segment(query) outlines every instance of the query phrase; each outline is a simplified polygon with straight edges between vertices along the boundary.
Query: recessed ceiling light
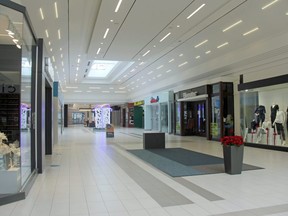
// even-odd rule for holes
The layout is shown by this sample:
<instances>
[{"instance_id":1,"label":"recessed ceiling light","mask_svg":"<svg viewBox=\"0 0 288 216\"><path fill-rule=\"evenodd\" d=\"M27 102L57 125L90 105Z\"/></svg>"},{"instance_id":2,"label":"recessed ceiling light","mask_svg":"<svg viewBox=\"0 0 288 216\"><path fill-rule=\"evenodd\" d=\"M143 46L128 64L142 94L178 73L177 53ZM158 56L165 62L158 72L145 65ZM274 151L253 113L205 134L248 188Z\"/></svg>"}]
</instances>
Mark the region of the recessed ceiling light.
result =
<instances>
[{"instance_id":1,"label":"recessed ceiling light","mask_svg":"<svg viewBox=\"0 0 288 216\"><path fill-rule=\"evenodd\" d=\"M177 25L177 28L182 27L179 25Z\"/></svg>"},{"instance_id":2,"label":"recessed ceiling light","mask_svg":"<svg viewBox=\"0 0 288 216\"><path fill-rule=\"evenodd\" d=\"M67 89L78 89L78 87L66 86Z\"/></svg>"},{"instance_id":3,"label":"recessed ceiling light","mask_svg":"<svg viewBox=\"0 0 288 216\"><path fill-rule=\"evenodd\" d=\"M142 55L143 57L147 55L150 51L149 49L147 52L146 52Z\"/></svg>"},{"instance_id":4,"label":"recessed ceiling light","mask_svg":"<svg viewBox=\"0 0 288 216\"><path fill-rule=\"evenodd\" d=\"M167 33L160 41L161 42L165 40L171 33L171 32Z\"/></svg>"},{"instance_id":5,"label":"recessed ceiling light","mask_svg":"<svg viewBox=\"0 0 288 216\"><path fill-rule=\"evenodd\" d=\"M161 66L157 67L157 69L161 69L164 65L159 65Z\"/></svg>"},{"instance_id":6,"label":"recessed ceiling light","mask_svg":"<svg viewBox=\"0 0 288 216\"><path fill-rule=\"evenodd\" d=\"M140 64L139 62L139 65L143 65L144 63L145 62L141 62Z\"/></svg>"},{"instance_id":7,"label":"recessed ceiling light","mask_svg":"<svg viewBox=\"0 0 288 216\"><path fill-rule=\"evenodd\" d=\"M204 53L207 54L211 53L211 50L209 50Z\"/></svg>"},{"instance_id":8,"label":"recessed ceiling light","mask_svg":"<svg viewBox=\"0 0 288 216\"><path fill-rule=\"evenodd\" d=\"M62 51L62 48L58 49L61 51Z\"/></svg>"},{"instance_id":9,"label":"recessed ceiling light","mask_svg":"<svg viewBox=\"0 0 288 216\"><path fill-rule=\"evenodd\" d=\"M162 74L158 74L157 76L158 78L162 76Z\"/></svg>"},{"instance_id":10,"label":"recessed ceiling light","mask_svg":"<svg viewBox=\"0 0 288 216\"><path fill-rule=\"evenodd\" d=\"M147 73L149 75L153 73L153 71L151 71Z\"/></svg>"},{"instance_id":11,"label":"recessed ceiling light","mask_svg":"<svg viewBox=\"0 0 288 216\"><path fill-rule=\"evenodd\" d=\"M55 57L53 55L52 58L53 62L55 62ZM56 67L55 66L55 68L56 68Z\"/></svg>"},{"instance_id":12,"label":"recessed ceiling light","mask_svg":"<svg viewBox=\"0 0 288 216\"><path fill-rule=\"evenodd\" d=\"M183 63L178 65L178 67L181 67L187 64L188 62L187 61Z\"/></svg>"},{"instance_id":13,"label":"recessed ceiling light","mask_svg":"<svg viewBox=\"0 0 288 216\"><path fill-rule=\"evenodd\" d=\"M219 48L220 48L229 44L230 43L226 42L222 44L218 46L216 47Z\"/></svg>"},{"instance_id":14,"label":"recessed ceiling light","mask_svg":"<svg viewBox=\"0 0 288 216\"><path fill-rule=\"evenodd\" d=\"M58 38L60 41L61 37L61 32L59 28L58 30Z\"/></svg>"},{"instance_id":15,"label":"recessed ceiling light","mask_svg":"<svg viewBox=\"0 0 288 216\"><path fill-rule=\"evenodd\" d=\"M62 66L64 66L64 62L63 61L61 62Z\"/></svg>"},{"instance_id":16,"label":"recessed ceiling light","mask_svg":"<svg viewBox=\"0 0 288 216\"><path fill-rule=\"evenodd\" d=\"M169 59L169 63L173 62L174 60L175 59L171 59L170 61Z\"/></svg>"},{"instance_id":17,"label":"recessed ceiling light","mask_svg":"<svg viewBox=\"0 0 288 216\"><path fill-rule=\"evenodd\" d=\"M179 54L179 57L181 57L185 54L180 53L182 54Z\"/></svg>"},{"instance_id":18,"label":"recessed ceiling light","mask_svg":"<svg viewBox=\"0 0 288 216\"><path fill-rule=\"evenodd\" d=\"M49 38L49 34L47 29L46 28L45 33L47 38Z\"/></svg>"},{"instance_id":19,"label":"recessed ceiling light","mask_svg":"<svg viewBox=\"0 0 288 216\"><path fill-rule=\"evenodd\" d=\"M205 40L195 46L194 47L196 48L206 43L207 42L209 41L207 40Z\"/></svg>"},{"instance_id":20,"label":"recessed ceiling light","mask_svg":"<svg viewBox=\"0 0 288 216\"><path fill-rule=\"evenodd\" d=\"M111 19L110 22L114 22L115 21Z\"/></svg>"},{"instance_id":21,"label":"recessed ceiling light","mask_svg":"<svg viewBox=\"0 0 288 216\"><path fill-rule=\"evenodd\" d=\"M51 53L53 50L51 47L50 49Z\"/></svg>"},{"instance_id":22,"label":"recessed ceiling light","mask_svg":"<svg viewBox=\"0 0 288 216\"><path fill-rule=\"evenodd\" d=\"M167 73L171 72L171 69L170 69L165 72Z\"/></svg>"},{"instance_id":23,"label":"recessed ceiling light","mask_svg":"<svg viewBox=\"0 0 288 216\"><path fill-rule=\"evenodd\" d=\"M262 7L262 11L263 10L267 8L277 2L279 1L277 0L275 0L266 5Z\"/></svg>"},{"instance_id":24,"label":"recessed ceiling light","mask_svg":"<svg viewBox=\"0 0 288 216\"><path fill-rule=\"evenodd\" d=\"M61 58L63 58L63 54L61 54Z\"/></svg>"},{"instance_id":25,"label":"recessed ceiling light","mask_svg":"<svg viewBox=\"0 0 288 216\"><path fill-rule=\"evenodd\" d=\"M97 53L97 56L100 52L101 48L98 48L96 55Z\"/></svg>"},{"instance_id":26,"label":"recessed ceiling light","mask_svg":"<svg viewBox=\"0 0 288 216\"><path fill-rule=\"evenodd\" d=\"M245 33L243 33L243 36L245 36L254 32L260 29L257 27Z\"/></svg>"},{"instance_id":27,"label":"recessed ceiling light","mask_svg":"<svg viewBox=\"0 0 288 216\"><path fill-rule=\"evenodd\" d=\"M204 4L203 4L199 7L186 18L187 19L189 19L194 15L202 8L206 5Z\"/></svg>"},{"instance_id":28,"label":"recessed ceiling light","mask_svg":"<svg viewBox=\"0 0 288 216\"><path fill-rule=\"evenodd\" d=\"M50 40L48 43L49 47L51 44Z\"/></svg>"},{"instance_id":29,"label":"recessed ceiling light","mask_svg":"<svg viewBox=\"0 0 288 216\"><path fill-rule=\"evenodd\" d=\"M242 20L240 20L235 23L222 30L222 32L224 32L232 28L241 23L242 23Z\"/></svg>"},{"instance_id":30,"label":"recessed ceiling light","mask_svg":"<svg viewBox=\"0 0 288 216\"><path fill-rule=\"evenodd\" d=\"M115 12L119 12L118 11L122 2L122 0L119 0L117 5L115 9Z\"/></svg>"},{"instance_id":31,"label":"recessed ceiling light","mask_svg":"<svg viewBox=\"0 0 288 216\"><path fill-rule=\"evenodd\" d=\"M58 20L58 11L57 2L54 3L55 12L55 16Z\"/></svg>"},{"instance_id":32,"label":"recessed ceiling light","mask_svg":"<svg viewBox=\"0 0 288 216\"><path fill-rule=\"evenodd\" d=\"M107 28L103 37L104 40L107 36L109 31L109 28Z\"/></svg>"},{"instance_id":33,"label":"recessed ceiling light","mask_svg":"<svg viewBox=\"0 0 288 216\"><path fill-rule=\"evenodd\" d=\"M194 57L197 59L198 59L201 57L199 56Z\"/></svg>"},{"instance_id":34,"label":"recessed ceiling light","mask_svg":"<svg viewBox=\"0 0 288 216\"><path fill-rule=\"evenodd\" d=\"M44 15L42 9L43 8L38 9L40 10L41 19L44 20Z\"/></svg>"},{"instance_id":35,"label":"recessed ceiling light","mask_svg":"<svg viewBox=\"0 0 288 216\"><path fill-rule=\"evenodd\" d=\"M288 15L288 12L286 12L286 15Z\"/></svg>"}]
</instances>

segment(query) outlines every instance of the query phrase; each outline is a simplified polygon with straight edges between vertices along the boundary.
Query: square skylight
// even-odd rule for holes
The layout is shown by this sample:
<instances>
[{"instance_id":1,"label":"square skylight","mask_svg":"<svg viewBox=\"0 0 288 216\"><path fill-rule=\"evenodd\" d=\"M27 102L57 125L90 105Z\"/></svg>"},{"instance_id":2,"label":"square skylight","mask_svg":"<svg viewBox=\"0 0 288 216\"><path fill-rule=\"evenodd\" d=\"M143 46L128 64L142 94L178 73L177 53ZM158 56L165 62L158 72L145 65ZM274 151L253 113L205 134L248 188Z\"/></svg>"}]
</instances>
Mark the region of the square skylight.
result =
<instances>
[{"instance_id":1,"label":"square skylight","mask_svg":"<svg viewBox=\"0 0 288 216\"><path fill-rule=\"evenodd\" d=\"M117 64L119 62L117 61L106 61L96 60L94 61L93 61L92 65L88 74L88 77L91 78L104 78L108 76L109 74Z\"/></svg>"}]
</instances>

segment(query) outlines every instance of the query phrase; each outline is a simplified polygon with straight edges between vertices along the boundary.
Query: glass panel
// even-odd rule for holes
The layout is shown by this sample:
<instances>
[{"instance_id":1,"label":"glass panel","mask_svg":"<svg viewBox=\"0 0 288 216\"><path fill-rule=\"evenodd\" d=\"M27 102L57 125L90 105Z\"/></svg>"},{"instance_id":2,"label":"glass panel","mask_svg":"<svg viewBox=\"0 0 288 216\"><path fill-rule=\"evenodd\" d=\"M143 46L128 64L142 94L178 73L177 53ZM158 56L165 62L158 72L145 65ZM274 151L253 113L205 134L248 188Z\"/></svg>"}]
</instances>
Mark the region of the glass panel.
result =
<instances>
[{"instance_id":1,"label":"glass panel","mask_svg":"<svg viewBox=\"0 0 288 216\"><path fill-rule=\"evenodd\" d=\"M220 84L216 84L212 85L212 94L215 94L220 92Z\"/></svg>"},{"instance_id":2,"label":"glass panel","mask_svg":"<svg viewBox=\"0 0 288 216\"><path fill-rule=\"evenodd\" d=\"M211 128L211 133L212 139L217 140L219 140L221 135L221 130L220 107L220 98L219 96L215 96L213 97L212 98L212 111Z\"/></svg>"},{"instance_id":3,"label":"glass panel","mask_svg":"<svg viewBox=\"0 0 288 216\"><path fill-rule=\"evenodd\" d=\"M7 8L0 6L0 24L0 83L1 87L0 92L0 166L0 194L14 193L19 192L21 185L20 176L22 161L20 156L22 152L22 145L20 135L20 125L22 128L22 122L20 118L20 111L25 112L25 118L27 119L29 115L28 107L22 110L20 104L21 82L21 47L23 43L22 30L23 32L23 18L22 14ZM28 123L24 125L23 121L23 127L29 127Z\"/></svg>"},{"instance_id":4,"label":"glass panel","mask_svg":"<svg viewBox=\"0 0 288 216\"><path fill-rule=\"evenodd\" d=\"M160 104L161 116L160 114L161 122L161 130L159 131L163 132L168 133L168 104L166 103L162 103Z\"/></svg>"},{"instance_id":5,"label":"glass panel","mask_svg":"<svg viewBox=\"0 0 288 216\"><path fill-rule=\"evenodd\" d=\"M31 106L32 98L31 100L32 92L31 94L32 76L32 48L35 44L31 33L29 29L28 25L25 20L23 20L22 27L22 43L21 47L22 51L21 82L21 109L22 107L21 114L21 175L22 177L21 182L23 185L31 173ZM25 110L26 108L26 112L22 112Z\"/></svg>"},{"instance_id":6,"label":"glass panel","mask_svg":"<svg viewBox=\"0 0 288 216\"><path fill-rule=\"evenodd\" d=\"M261 144L287 147L286 142L288 122L287 114L288 110L287 96L288 88L288 84L280 84L282 85L273 86L245 91L240 93L241 101L240 99L241 111L241 124L242 134L244 138L245 142Z\"/></svg>"},{"instance_id":7,"label":"glass panel","mask_svg":"<svg viewBox=\"0 0 288 216\"><path fill-rule=\"evenodd\" d=\"M159 131L159 106L157 105L153 105L151 106L152 110L152 119L151 117L152 123L152 131Z\"/></svg>"},{"instance_id":8,"label":"glass panel","mask_svg":"<svg viewBox=\"0 0 288 216\"><path fill-rule=\"evenodd\" d=\"M176 106L175 113L175 133L179 135L181 134L181 102L176 102L175 105Z\"/></svg>"}]
</instances>

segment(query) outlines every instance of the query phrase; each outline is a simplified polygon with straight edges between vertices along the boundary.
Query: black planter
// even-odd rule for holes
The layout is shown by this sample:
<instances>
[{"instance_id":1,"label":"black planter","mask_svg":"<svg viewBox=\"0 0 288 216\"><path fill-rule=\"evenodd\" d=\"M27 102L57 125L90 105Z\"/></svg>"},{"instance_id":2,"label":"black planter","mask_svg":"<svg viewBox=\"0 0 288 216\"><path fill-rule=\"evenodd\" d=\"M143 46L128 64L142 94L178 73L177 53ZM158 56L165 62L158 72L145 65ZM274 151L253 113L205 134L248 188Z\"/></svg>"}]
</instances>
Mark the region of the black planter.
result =
<instances>
[{"instance_id":1,"label":"black planter","mask_svg":"<svg viewBox=\"0 0 288 216\"><path fill-rule=\"evenodd\" d=\"M224 146L223 144L223 152L224 162L225 172L229 174L241 174L242 171L243 159L244 145L238 146Z\"/></svg>"}]
</instances>

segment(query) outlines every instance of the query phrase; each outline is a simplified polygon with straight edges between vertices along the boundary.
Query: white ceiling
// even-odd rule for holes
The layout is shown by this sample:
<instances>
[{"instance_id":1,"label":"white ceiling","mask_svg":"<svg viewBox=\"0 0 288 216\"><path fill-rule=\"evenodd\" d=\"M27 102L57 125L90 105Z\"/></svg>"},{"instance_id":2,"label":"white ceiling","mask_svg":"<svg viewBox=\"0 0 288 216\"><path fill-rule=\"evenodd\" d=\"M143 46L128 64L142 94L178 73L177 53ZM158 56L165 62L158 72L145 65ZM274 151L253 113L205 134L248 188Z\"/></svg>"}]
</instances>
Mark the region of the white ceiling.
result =
<instances>
[{"instance_id":1,"label":"white ceiling","mask_svg":"<svg viewBox=\"0 0 288 216\"><path fill-rule=\"evenodd\" d=\"M144 0L123 0L118 12L114 12L119 0L18 0L17 2L26 6L35 31L38 38L43 38L47 50L46 55L50 57L55 73L55 79L61 83L65 103L122 103L143 98L154 92L171 89L176 91L188 85L217 77L234 76L247 72L253 67L283 60L288 61L288 0L279 0L267 8L261 9L274 0ZM93 60L106 60L121 61L107 78L97 79L87 78L87 74ZM54 2L57 2L59 18L55 17ZM239 24L224 32L222 30L239 21ZM201 6L203 7L188 20L187 17ZM41 19L39 8L43 8L44 20ZM243 34L255 28L259 29L245 36ZM102 38L109 27L107 38ZM58 38L58 28L61 33L61 39ZM49 33L48 39L45 33L46 28ZM159 41L168 34L164 41Z\"/></svg>"}]
</instances>

